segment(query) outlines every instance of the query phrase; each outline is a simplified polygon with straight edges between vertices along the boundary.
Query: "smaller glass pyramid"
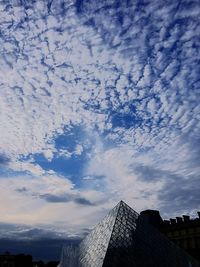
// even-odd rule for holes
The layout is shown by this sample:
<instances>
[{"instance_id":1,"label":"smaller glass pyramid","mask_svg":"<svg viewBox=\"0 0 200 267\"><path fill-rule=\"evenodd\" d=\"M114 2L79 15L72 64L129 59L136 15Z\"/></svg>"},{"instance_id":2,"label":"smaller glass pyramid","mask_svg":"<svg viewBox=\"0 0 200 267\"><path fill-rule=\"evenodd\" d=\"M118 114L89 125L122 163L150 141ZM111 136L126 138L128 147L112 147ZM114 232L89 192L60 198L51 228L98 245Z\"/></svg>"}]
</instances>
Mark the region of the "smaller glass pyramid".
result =
<instances>
[{"instance_id":1,"label":"smaller glass pyramid","mask_svg":"<svg viewBox=\"0 0 200 267\"><path fill-rule=\"evenodd\" d=\"M75 267L72 263L77 261L77 267L200 267L199 263L193 259L182 250L169 240L156 229L147 222L144 217L141 216L126 204L121 200L81 243L78 249L77 257L74 258L74 252L72 259L64 260L61 262L68 262L69 265L60 265L60 267ZM71 252L68 251L68 259Z\"/></svg>"},{"instance_id":2,"label":"smaller glass pyramid","mask_svg":"<svg viewBox=\"0 0 200 267\"><path fill-rule=\"evenodd\" d=\"M78 267L79 265L79 248L71 245L66 245L68 246L63 246L61 256L60 262L58 266L56 267Z\"/></svg>"}]
</instances>

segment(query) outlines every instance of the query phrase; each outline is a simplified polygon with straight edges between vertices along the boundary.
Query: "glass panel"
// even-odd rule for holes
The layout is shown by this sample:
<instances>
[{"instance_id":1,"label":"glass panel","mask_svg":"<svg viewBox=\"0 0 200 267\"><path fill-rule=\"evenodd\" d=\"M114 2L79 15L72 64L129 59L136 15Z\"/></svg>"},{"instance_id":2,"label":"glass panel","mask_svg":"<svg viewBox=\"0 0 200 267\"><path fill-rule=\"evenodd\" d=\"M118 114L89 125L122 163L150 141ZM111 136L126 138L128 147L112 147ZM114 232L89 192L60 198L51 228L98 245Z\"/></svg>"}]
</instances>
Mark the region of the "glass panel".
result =
<instances>
[{"instance_id":1,"label":"glass panel","mask_svg":"<svg viewBox=\"0 0 200 267\"><path fill-rule=\"evenodd\" d=\"M78 247L68 246L64 246L62 250L61 259L58 267L75 267L79 266L79 249Z\"/></svg>"},{"instance_id":2,"label":"glass panel","mask_svg":"<svg viewBox=\"0 0 200 267\"><path fill-rule=\"evenodd\" d=\"M83 267L100 267L104 264L103 263L111 236L118 211L120 204L120 202L114 209L109 212L109 213L80 244L80 266Z\"/></svg>"},{"instance_id":3,"label":"glass panel","mask_svg":"<svg viewBox=\"0 0 200 267\"><path fill-rule=\"evenodd\" d=\"M126 204L122 202L120 206L110 241L104 262L103 267L139 267L170 267L196 267L200 265L191 258L184 252L171 242L163 235L156 229L147 222L142 216L138 216L138 214L129 207ZM126 224L124 224L124 219L126 219Z\"/></svg>"}]
</instances>

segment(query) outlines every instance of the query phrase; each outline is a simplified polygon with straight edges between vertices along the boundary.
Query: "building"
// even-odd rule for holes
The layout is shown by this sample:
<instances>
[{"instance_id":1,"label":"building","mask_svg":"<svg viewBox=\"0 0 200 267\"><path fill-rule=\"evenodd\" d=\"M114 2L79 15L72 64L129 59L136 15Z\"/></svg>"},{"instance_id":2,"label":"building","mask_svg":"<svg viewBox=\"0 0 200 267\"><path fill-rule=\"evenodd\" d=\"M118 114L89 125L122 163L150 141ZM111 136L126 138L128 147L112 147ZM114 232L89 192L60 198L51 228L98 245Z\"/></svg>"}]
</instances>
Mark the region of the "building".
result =
<instances>
[{"instance_id":1,"label":"building","mask_svg":"<svg viewBox=\"0 0 200 267\"><path fill-rule=\"evenodd\" d=\"M198 216L197 218L193 219L190 218L190 216L184 215L180 217L172 218L168 220L163 220L160 215L159 211L151 210L141 211L141 215L146 217L149 222L157 228L171 240L194 258L198 260L200 263L200 212L197 212Z\"/></svg>"},{"instance_id":2,"label":"building","mask_svg":"<svg viewBox=\"0 0 200 267\"><path fill-rule=\"evenodd\" d=\"M15 256L10 254L9 252L5 252L5 254L1 255L0 256L0 267L15 267Z\"/></svg>"},{"instance_id":3,"label":"building","mask_svg":"<svg viewBox=\"0 0 200 267\"><path fill-rule=\"evenodd\" d=\"M199 267L200 264L172 242L156 228L158 226L163 222L161 216L157 222L157 218L151 217L144 212L140 215L121 200L96 227L91 232L80 244L78 248L71 249L65 248L63 254L59 267L123 267L164 267ZM156 211L158 216L159 212Z\"/></svg>"},{"instance_id":4,"label":"building","mask_svg":"<svg viewBox=\"0 0 200 267\"><path fill-rule=\"evenodd\" d=\"M31 267L33 266L32 261L32 256L30 255L19 254L17 255L13 255L8 252L4 252L6 253L2 255L0 255L0 267Z\"/></svg>"}]
</instances>

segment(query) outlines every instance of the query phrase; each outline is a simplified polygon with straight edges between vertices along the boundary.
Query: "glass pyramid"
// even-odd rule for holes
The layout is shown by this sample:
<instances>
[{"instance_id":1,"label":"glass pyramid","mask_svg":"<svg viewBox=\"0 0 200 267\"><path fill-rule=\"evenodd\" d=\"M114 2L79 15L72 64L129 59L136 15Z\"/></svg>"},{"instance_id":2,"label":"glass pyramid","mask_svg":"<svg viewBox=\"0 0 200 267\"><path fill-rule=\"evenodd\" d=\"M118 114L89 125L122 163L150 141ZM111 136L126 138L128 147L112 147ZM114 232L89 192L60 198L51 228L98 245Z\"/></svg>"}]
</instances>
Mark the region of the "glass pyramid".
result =
<instances>
[{"instance_id":1,"label":"glass pyramid","mask_svg":"<svg viewBox=\"0 0 200 267\"><path fill-rule=\"evenodd\" d=\"M122 245L128 247L132 241L131 238L131 233L135 228L135 222L138 216L138 214L125 204L121 201L114 209L109 212L109 213L94 229L82 242L80 245L80 267L102 267L106 258L107 258L109 253L112 249L112 246L116 248ZM121 227L118 227L120 223Z\"/></svg>"},{"instance_id":2,"label":"glass pyramid","mask_svg":"<svg viewBox=\"0 0 200 267\"><path fill-rule=\"evenodd\" d=\"M75 267L79 266L79 261L78 263L79 257L79 248L71 245L66 245L68 246L63 246L61 256L60 262L58 266L56 267Z\"/></svg>"},{"instance_id":3,"label":"glass pyramid","mask_svg":"<svg viewBox=\"0 0 200 267\"><path fill-rule=\"evenodd\" d=\"M144 218L132 209L121 200L109 213L80 244L77 261L77 266L82 267L200 267L199 263L198 263L173 243L170 241L155 228L148 223ZM61 267L70 267L74 265L61 265Z\"/></svg>"}]
</instances>

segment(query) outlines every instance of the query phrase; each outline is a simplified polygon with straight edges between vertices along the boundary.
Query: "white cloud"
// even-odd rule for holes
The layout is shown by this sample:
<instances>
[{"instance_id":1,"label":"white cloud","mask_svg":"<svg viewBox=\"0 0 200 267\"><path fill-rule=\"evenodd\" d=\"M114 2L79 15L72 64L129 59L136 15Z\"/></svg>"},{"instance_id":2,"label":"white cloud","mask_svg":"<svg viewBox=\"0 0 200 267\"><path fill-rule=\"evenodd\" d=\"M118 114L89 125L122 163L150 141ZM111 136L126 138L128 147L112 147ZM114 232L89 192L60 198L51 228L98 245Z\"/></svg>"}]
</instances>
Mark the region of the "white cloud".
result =
<instances>
[{"instance_id":1,"label":"white cloud","mask_svg":"<svg viewBox=\"0 0 200 267\"><path fill-rule=\"evenodd\" d=\"M137 164L137 158L138 157L134 156L133 150L128 148L128 146L123 147L119 148L114 148L106 150L101 146L97 145L94 153L89 163L86 173L91 177L101 177L97 183L97 184L93 183L95 187L99 183L101 184L100 189L107 193L114 204L122 199L128 202L132 206L139 210L144 209L150 205L154 208L158 203L157 194L161 189L163 185L163 181L154 182L144 181L140 181L137 176L132 167Z\"/></svg>"},{"instance_id":2,"label":"white cloud","mask_svg":"<svg viewBox=\"0 0 200 267\"><path fill-rule=\"evenodd\" d=\"M6 203L6 205L1 205L0 210L0 221L6 223L34 225L39 225L43 229L47 229L54 226L55 231L67 229L67 234L72 234L81 233L84 227L89 227L93 221L95 224L99 218L99 211L101 214L102 206L92 206L82 205L80 209L81 204L73 200L77 197L79 199L85 198L90 200L95 203L101 202L105 195L94 190L90 190L79 192L70 181L65 178L59 177L54 174L47 173L39 178L34 177L30 177L0 178L0 184L2 189L1 198L2 203ZM50 195L56 196L63 195L69 195L69 201L51 202L47 202L43 196L47 196ZM87 219L89 215L91 219L90 223Z\"/></svg>"},{"instance_id":3,"label":"white cloud","mask_svg":"<svg viewBox=\"0 0 200 267\"><path fill-rule=\"evenodd\" d=\"M75 149L75 154L77 155L81 155L83 151L83 146L79 144L78 144Z\"/></svg>"},{"instance_id":4,"label":"white cloud","mask_svg":"<svg viewBox=\"0 0 200 267\"><path fill-rule=\"evenodd\" d=\"M62 131L63 126L72 123L84 123L90 127L98 124L100 132L107 128L106 121L107 115L94 113L92 109L86 110L84 105L93 99L95 103L100 103L100 109L108 109L110 103L114 109L118 109L120 105L132 100L141 99L149 95L145 87L150 85L153 77L152 68L159 68L159 63L153 63L149 59L147 64L142 62L134 41L130 43L132 51L133 62L122 56L122 49L129 45L122 38L120 46L115 51L103 45L102 32L96 33L92 27L83 26L72 7L68 12L67 19L62 18L62 24L59 18L52 14L46 20L42 20L42 13L30 13L30 19L27 23L30 29L28 32L19 28L10 31L11 36L20 42L4 43L4 50L8 52L18 48L19 43L22 50L17 60L11 58L11 63L14 67L5 73L1 72L1 81L5 89L2 94L1 101L1 148L13 157L37 153L43 153L47 159L51 160L55 151L54 144L50 145L46 142ZM160 116L168 115L175 120L174 114L169 113L174 104L175 100L170 104L171 98L163 89L162 79L171 79L179 61L171 60L154 84L155 90L161 97L162 108ZM118 29L113 20L109 25L107 17L105 25L102 19L106 15L102 13L95 18L100 30L103 24L105 28L111 35L119 36ZM24 14L24 9L17 5L14 9L15 16L9 11L9 16L14 17L16 24ZM138 39L143 52L147 50L142 36L149 34L145 30ZM141 89L135 88L123 73L128 73ZM136 35L140 30L139 26L134 26L127 35ZM141 115L145 120L145 103L141 102L137 108L143 111ZM125 16L124 26L130 24L129 15L124 8ZM153 111L155 107L155 100L148 101L148 108ZM10 66L6 61L6 57L1 56L2 68ZM37 4L35 8L46 13L46 6ZM176 83L185 80L184 71L180 77L176 75ZM164 20L170 16L166 12L171 6L162 8L165 15ZM161 69L166 56L162 52L160 60ZM107 86L113 86L119 93L118 97L112 89L106 90ZM91 52L88 46L89 42L95 51ZM7 28L3 26L4 34L8 34ZM112 8L111 17L116 13ZM172 34L170 42L175 41ZM55 31L59 27L63 32ZM157 41L151 38L152 44ZM152 3L151 9L157 5ZM160 35L164 30L164 26L160 31ZM155 57L159 58L159 51ZM30 42L26 41L28 35ZM155 119L159 119L159 113ZM178 31L175 26L174 32Z\"/></svg>"}]
</instances>

